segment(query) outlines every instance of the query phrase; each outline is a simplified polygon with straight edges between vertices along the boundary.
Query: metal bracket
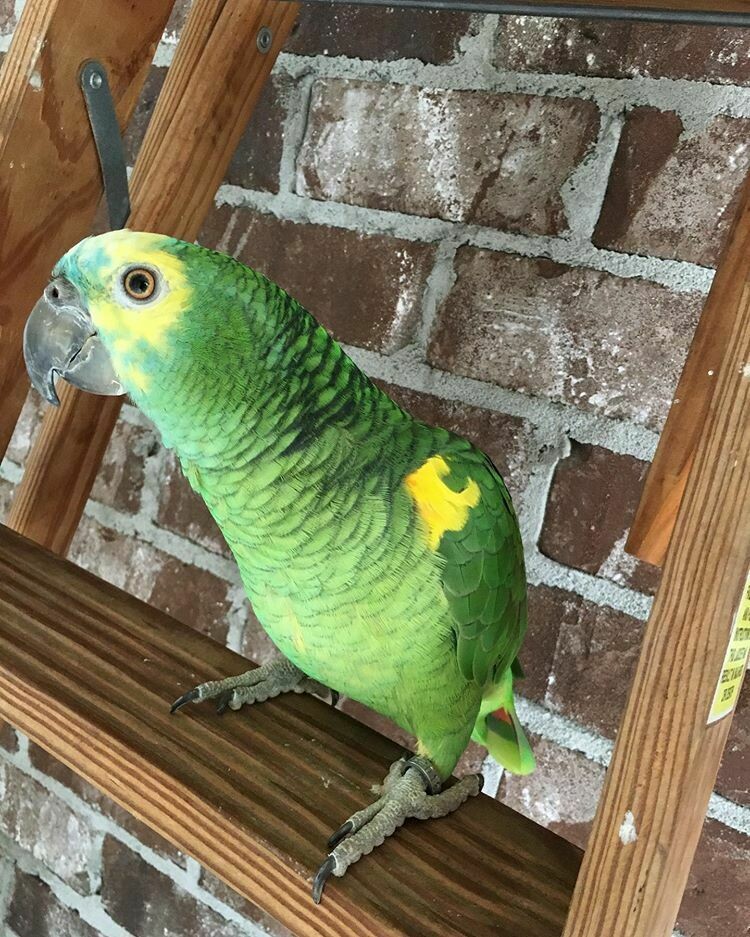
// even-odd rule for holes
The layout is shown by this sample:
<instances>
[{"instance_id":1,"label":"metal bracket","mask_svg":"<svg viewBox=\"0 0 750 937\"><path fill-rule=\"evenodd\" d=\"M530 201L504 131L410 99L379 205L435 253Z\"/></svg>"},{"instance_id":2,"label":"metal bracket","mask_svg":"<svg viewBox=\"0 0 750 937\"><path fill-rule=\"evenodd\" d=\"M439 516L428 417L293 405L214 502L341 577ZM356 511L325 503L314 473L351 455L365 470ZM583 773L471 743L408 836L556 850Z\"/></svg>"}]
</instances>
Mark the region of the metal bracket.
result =
<instances>
[{"instance_id":1,"label":"metal bracket","mask_svg":"<svg viewBox=\"0 0 750 937\"><path fill-rule=\"evenodd\" d=\"M101 170L111 230L124 228L130 212L130 203L125 154L105 68L101 63L91 59L83 65L80 74L80 81L92 130Z\"/></svg>"}]
</instances>

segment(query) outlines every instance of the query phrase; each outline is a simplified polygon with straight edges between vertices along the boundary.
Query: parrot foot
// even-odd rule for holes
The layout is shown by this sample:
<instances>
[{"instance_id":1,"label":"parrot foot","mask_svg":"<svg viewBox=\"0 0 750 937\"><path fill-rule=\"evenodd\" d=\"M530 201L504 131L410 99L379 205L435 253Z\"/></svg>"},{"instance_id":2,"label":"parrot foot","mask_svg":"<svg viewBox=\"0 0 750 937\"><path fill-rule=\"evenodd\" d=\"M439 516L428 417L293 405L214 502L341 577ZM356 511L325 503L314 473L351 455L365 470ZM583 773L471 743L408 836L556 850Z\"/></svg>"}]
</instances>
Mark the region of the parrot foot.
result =
<instances>
[{"instance_id":1,"label":"parrot foot","mask_svg":"<svg viewBox=\"0 0 750 937\"><path fill-rule=\"evenodd\" d=\"M338 694L308 677L298 668L286 659L278 659L239 675L216 681L210 681L197 686L180 697L172 704L170 712L174 713L190 702L196 703L209 699L215 699L217 711L221 714L228 708L238 710L245 704L262 702L289 691L300 693L307 692L323 696L331 695L335 701Z\"/></svg>"},{"instance_id":2,"label":"parrot foot","mask_svg":"<svg viewBox=\"0 0 750 937\"><path fill-rule=\"evenodd\" d=\"M441 780L434 766L427 758L417 756L407 759L400 759L392 765L384 781L382 794L378 800L352 815L331 837L328 844L331 851L313 879L312 896L316 904L320 902L325 884L330 875L342 876L350 865L379 845L409 818L424 819L442 817L454 811L470 797L478 794L482 787L482 776L477 774L463 778L448 789L441 791Z\"/></svg>"}]
</instances>

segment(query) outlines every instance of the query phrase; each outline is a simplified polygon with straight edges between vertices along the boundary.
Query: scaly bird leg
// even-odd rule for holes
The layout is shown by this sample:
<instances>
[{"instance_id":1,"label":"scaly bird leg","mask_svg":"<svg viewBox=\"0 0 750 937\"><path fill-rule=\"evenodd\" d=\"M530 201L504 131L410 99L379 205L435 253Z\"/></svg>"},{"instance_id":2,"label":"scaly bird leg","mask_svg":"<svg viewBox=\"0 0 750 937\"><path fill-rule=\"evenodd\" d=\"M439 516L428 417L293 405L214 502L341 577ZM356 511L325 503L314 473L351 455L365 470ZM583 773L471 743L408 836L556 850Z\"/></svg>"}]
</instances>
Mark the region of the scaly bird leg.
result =
<instances>
[{"instance_id":1,"label":"scaly bird leg","mask_svg":"<svg viewBox=\"0 0 750 937\"><path fill-rule=\"evenodd\" d=\"M377 801L354 814L331 836L328 845L332 850L318 871L313 882L312 894L315 902L319 904L326 881L331 875L342 876L350 865L379 845L409 818L424 819L442 817L452 812L470 797L478 794L482 787L482 776L477 774L463 778L445 791L441 791L441 779L430 759L415 756L409 759L400 759L391 766L383 784L383 793Z\"/></svg>"},{"instance_id":2,"label":"scaly bird leg","mask_svg":"<svg viewBox=\"0 0 750 937\"><path fill-rule=\"evenodd\" d=\"M338 697L337 693L306 676L302 671L289 661L283 658L268 663L239 675L216 681L210 681L197 686L176 700L171 707L171 713L175 712L191 701L196 703L209 699L216 699L217 712L222 713L228 708L239 710L243 704L262 702L288 691L300 693L307 692L324 696L331 694L334 706Z\"/></svg>"}]
</instances>

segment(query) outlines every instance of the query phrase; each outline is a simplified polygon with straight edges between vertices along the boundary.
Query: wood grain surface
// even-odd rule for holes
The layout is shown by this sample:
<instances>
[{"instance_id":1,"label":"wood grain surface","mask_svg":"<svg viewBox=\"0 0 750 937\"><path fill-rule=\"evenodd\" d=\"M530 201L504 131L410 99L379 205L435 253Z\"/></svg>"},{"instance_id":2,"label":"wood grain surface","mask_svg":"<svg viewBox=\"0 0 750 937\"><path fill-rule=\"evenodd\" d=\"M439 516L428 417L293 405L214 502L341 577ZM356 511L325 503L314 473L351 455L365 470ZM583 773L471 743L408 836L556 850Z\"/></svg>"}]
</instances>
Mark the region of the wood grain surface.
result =
<instances>
[{"instance_id":1,"label":"wood grain surface","mask_svg":"<svg viewBox=\"0 0 750 937\"><path fill-rule=\"evenodd\" d=\"M566 937L661 937L671 934L729 730L731 717L706 725L750 564L750 289L746 251L744 264L736 267L738 282L727 297L726 314L731 325L723 358L716 371L716 386L695 450L658 594L645 633L644 642L565 932ZM624 843L619 833L627 813L631 812L638 840Z\"/></svg>"},{"instance_id":2,"label":"wood grain surface","mask_svg":"<svg viewBox=\"0 0 750 937\"><path fill-rule=\"evenodd\" d=\"M0 458L4 455L29 387L23 361L21 339L25 320L49 279L50 270L62 253L88 233L102 192L102 183L89 122L78 80L82 63L95 57L105 64L120 126L124 129L136 104L152 58L174 0L98 0L93 4L74 0L27 0L0 72L0 350Z\"/></svg>"},{"instance_id":3,"label":"wood grain surface","mask_svg":"<svg viewBox=\"0 0 750 937\"><path fill-rule=\"evenodd\" d=\"M279 51L296 18L299 5L271 0L195 0L139 153L131 183L132 211L128 228L161 232L189 240L195 239ZM24 477L15 495L7 521L9 526L56 552L65 553L75 533L121 407L122 398L98 398L61 385L61 408L48 408L40 431L27 460ZM255 40L262 25L273 30L273 45L265 55L259 52Z\"/></svg>"},{"instance_id":4,"label":"wood grain surface","mask_svg":"<svg viewBox=\"0 0 750 937\"><path fill-rule=\"evenodd\" d=\"M197 682L244 671L248 662L218 644L0 526L0 714L104 792L299 935L469 935L475 937L559 937L580 862L579 849L487 797L474 798L454 814L438 821L408 822L392 839L353 867L343 879L331 879L318 909L310 899L311 876L325 856L326 837L349 813L372 800L371 786L381 780L389 763L402 753L397 746L317 699L290 694L219 718L209 704L169 716L168 703Z\"/></svg>"},{"instance_id":5,"label":"wood grain surface","mask_svg":"<svg viewBox=\"0 0 750 937\"><path fill-rule=\"evenodd\" d=\"M663 565L695 452L718 379L719 369L730 338L746 281L750 251L750 179L745 185L739 207L696 331L654 459L648 474L636 516L630 531L626 548L630 553L658 566Z\"/></svg>"}]
</instances>

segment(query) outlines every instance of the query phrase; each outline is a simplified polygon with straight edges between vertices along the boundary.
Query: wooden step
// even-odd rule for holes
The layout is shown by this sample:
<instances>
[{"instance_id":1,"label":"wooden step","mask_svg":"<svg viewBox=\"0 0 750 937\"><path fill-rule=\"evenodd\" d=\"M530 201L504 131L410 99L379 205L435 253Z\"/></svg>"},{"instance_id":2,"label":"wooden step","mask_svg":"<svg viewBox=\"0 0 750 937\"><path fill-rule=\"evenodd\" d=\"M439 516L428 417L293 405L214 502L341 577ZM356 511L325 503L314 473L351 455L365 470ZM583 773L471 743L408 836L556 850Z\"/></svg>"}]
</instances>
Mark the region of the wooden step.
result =
<instances>
[{"instance_id":1,"label":"wooden step","mask_svg":"<svg viewBox=\"0 0 750 937\"><path fill-rule=\"evenodd\" d=\"M315 907L310 896L311 877L325 856L326 838L348 815L372 800L372 789L401 751L395 744L317 699L290 694L257 707L219 717L208 703L170 717L169 703L197 682L247 670L247 661L201 634L0 526L0 715L56 757L297 934L321 937L342 935L465 935L474 937L560 937L581 860L576 846L486 796L476 797L449 818L422 823L411 822L341 879L330 879L321 906Z\"/></svg>"}]
</instances>

